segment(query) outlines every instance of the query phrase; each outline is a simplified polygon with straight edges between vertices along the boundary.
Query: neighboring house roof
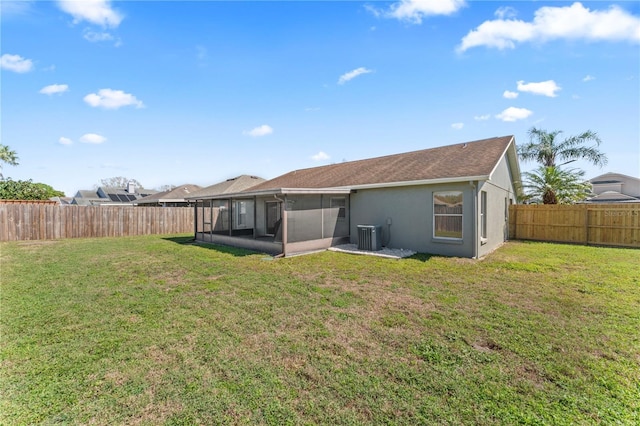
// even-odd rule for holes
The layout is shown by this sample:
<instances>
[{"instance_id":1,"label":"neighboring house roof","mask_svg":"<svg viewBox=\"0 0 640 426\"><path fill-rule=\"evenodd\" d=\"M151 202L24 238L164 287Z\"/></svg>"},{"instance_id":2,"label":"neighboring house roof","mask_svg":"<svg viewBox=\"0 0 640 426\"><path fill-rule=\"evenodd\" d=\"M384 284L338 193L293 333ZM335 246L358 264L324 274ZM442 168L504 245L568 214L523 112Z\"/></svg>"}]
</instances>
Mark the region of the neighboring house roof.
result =
<instances>
[{"instance_id":1,"label":"neighboring house roof","mask_svg":"<svg viewBox=\"0 0 640 426\"><path fill-rule=\"evenodd\" d=\"M592 203L617 203L621 202L626 203L640 203L640 198L627 195L614 191L606 191L593 197L588 198L585 202Z\"/></svg>"},{"instance_id":2,"label":"neighboring house roof","mask_svg":"<svg viewBox=\"0 0 640 426\"><path fill-rule=\"evenodd\" d=\"M72 202L70 203L73 205L83 205L87 206L103 204L110 204L114 203L111 200L102 198L74 198Z\"/></svg>"},{"instance_id":3,"label":"neighboring house roof","mask_svg":"<svg viewBox=\"0 0 640 426\"><path fill-rule=\"evenodd\" d=\"M95 190L79 190L71 200L70 204L77 205L92 205L106 203L111 201L107 198L101 197L97 189Z\"/></svg>"},{"instance_id":4,"label":"neighboring house roof","mask_svg":"<svg viewBox=\"0 0 640 426\"><path fill-rule=\"evenodd\" d=\"M100 198L98 194L97 195L97 190L79 190L74 197L89 198Z\"/></svg>"},{"instance_id":5,"label":"neighboring house roof","mask_svg":"<svg viewBox=\"0 0 640 426\"><path fill-rule=\"evenodd\" d=\"M621 182L626 180L630 180L640 182L640 178L627 175L619 173L611 172L607 172L607 173L597 176L589 180L594 184L599 183L604 183Z\"/></svg>"},{"instance_id":6,"label":"neighboring house roof","mask_svg":"<svg viewBox=\"0 0 640 426\"><path fill-rule=\"evenodd\" d=\"M106 187L101 187L97 189L100 196L106 196L115 202L129 202L158 193L158 191L149 189L139 188L135 188L135 192L129 192L126 188Z\"/></svg>"},{"instance_id":7,"label":"neighboring house roof","mask_svg":"<svg viewBox=\"0 0 640 426\"><path fill-rule=\"evenodd\" d=\"M175 187L174 189L161 192L141 198L137 199L136 204L150 204L173 203L186 203L186 198L202 188L198 185L192 184L185 184Z\"/></svg>"},{"instance_id":8,"label":"neighboring house roof","mask_svg":"<svg viewBox=\"0 0 640 426\"><path fill-rule=\"evenodd\" d=\"M282 193L305 190L310 192L319 191L345 191L368 188L480 180L488 180L502 158L507 155L509 159L509 167L516 186L520 190L520 173L513 136L504 136L404 153L292 171L243 191L243 195L248 195L275 192Z\"/></svg>"},{"instance_id":9,"label":"neighboring house roof","mask_svg":"<svg viewBox=\"0 0 640 426\"><path fill-rule=\"evenodd\" d=\"M157 193L158 191L141 188L136 188L134 192L129 192L123 188L100 187L95 190L78 190L71 203L71 204L84 205L120 204L129 204L139 198Z\"/></svg>"},{"instance_id":10,"label":"neighboring house roof","mask_svg":"<svg viewBox=\"0 0 640 426\"><path fill-rule=\"evenodd\" d=\"M68 205L72 203L73 199L73 197L52 197L48 200L54 201L61 205Z\"/></svg>"},{"instance_id":11,"label":"neighboring house roof","mask_svg":"<svg viewBox=\"0 0 640 426\"><path fill-rule=\"evenodd\" d=\"M223 194L234 193L240 192L256 186L266 181L265 179L256 176L248 175L242 175L201 189L189 195L188 199L201 199Z\"/></svg>"},{"instance_id":12,"label":"neighboring house roof","mask_svg":"<svg viewBox=\"0 0 640 426\"><path fill-rule=\"evenodd\" d=\"M589 180L593 187L593 191L595 194L599 194L610 191L616 191L622 194L638 198L640 198L640 178L630 176L619 173L610 172L595 177Z\"/></svg>"}]
</instances>

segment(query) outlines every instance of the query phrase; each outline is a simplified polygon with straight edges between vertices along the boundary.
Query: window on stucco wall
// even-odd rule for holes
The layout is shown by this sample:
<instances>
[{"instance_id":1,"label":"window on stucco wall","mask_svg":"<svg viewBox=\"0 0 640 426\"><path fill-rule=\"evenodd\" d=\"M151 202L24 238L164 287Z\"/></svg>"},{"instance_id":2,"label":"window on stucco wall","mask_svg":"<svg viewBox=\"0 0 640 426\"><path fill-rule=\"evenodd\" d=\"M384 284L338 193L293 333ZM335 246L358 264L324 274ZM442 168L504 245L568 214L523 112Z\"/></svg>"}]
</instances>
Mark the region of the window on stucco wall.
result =
<instances>
[{"instance_id":1,"label":"window on stucco wall","mask_svg":"<svg viewBox=\"0 0 640 426\"><path fill-rule=\"evenodd\" d=\"M481 191L481 204L480 208L481 230L481 238L486 239L487 237L487 191Z\"/></svg>"},{"instance_id":2,"label":"window on stucco wall","mask_svg":"<svg viewBox=\"0 0 640 426\"><path fill-rule=\"evenodd\" d=\"M442 191L433 193L433 212L434 216L433 221L433 234L434 238L440 238L456 240L462 240L463 236L463 193L460 191Z\"/></svg>"}]
</instances>

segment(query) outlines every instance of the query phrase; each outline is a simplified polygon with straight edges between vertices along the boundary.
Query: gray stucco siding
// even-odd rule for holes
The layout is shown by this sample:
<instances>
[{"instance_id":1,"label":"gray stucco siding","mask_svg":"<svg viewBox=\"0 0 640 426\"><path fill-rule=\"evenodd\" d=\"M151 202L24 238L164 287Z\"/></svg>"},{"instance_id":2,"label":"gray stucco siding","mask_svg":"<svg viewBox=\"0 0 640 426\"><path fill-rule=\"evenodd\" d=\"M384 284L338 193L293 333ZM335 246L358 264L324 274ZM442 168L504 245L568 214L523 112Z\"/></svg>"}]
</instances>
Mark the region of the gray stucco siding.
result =
<instances>
[{"instance_id":1,"label":"gray stucco siding","mask_svg":"<svg viewBox=\"0 0 640 426\"><path fill-rule=\"evenodd\" d=\"M409 249L420 252L452 256L473 257L475 238L475 214L474 210L475 200L475 189L468 182L455 184L409 186L403 187L359 190L351 195L351 243L357 243L357 224L382 225L383 237L383 244L389 247ZM433 193L441 191L461 191L463 195L463 240L433 238ZM391 226L387 225L387 219L391 219Z\"/></svg>"},{"instance_id":2,"label":"gray stucco siding","mask_svg":"<svg viewBox=\"0 0 640 426\"><path fill-rule=\"evenodd\" d=\"M478 211L480 211L481 205L481 191L487 192L487 235L485 239L480 239L480 243L477 256L481 257L491 252L508 240L508 204L516 202L516 197L515 190L508 165L507 157L503 157L491 177L491 181L480 182L478 189ZM478 217L478 230L481 225L479 214Z\"/></svg>"}]
</instances>

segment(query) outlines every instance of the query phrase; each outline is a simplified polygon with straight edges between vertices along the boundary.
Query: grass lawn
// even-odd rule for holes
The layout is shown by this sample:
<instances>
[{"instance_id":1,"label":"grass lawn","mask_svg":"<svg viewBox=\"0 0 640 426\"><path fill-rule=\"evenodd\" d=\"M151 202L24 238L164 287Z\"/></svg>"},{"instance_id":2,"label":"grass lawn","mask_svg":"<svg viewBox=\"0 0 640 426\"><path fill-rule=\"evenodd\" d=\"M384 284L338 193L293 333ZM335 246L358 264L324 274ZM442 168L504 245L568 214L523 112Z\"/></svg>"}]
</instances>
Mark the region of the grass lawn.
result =
<instances>
[{"instance_id":1,"label":"grass lawn","mask_svg":"<svg viewBox=\"0 0 640 426\"><path fill-rule=\"evenodd\" d=\"M262 254L210 245L192 245L189 237L137 237L6 243L0 245L1 288L0 425L47 424L148 425L225 424L640 424L640 250L512 242L481 261L419 255L401 261L331 252L274 260Z\"/></svg>"}]
</instances>

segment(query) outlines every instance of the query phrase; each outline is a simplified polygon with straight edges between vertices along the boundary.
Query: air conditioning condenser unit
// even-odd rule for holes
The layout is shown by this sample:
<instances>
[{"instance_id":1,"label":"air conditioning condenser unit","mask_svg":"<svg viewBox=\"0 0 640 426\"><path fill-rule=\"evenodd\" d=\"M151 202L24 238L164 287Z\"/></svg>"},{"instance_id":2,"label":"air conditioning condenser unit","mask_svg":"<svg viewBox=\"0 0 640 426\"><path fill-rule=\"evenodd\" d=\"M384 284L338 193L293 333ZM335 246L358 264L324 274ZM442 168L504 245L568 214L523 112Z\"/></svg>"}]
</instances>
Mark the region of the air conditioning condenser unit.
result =
<instances>
[{"instance_id":1,"label":"air conditioning condenser unit","mask_svg":"<svg viewBox=\"0 0 640 426\"><path fill-rule=\"evenodd\" d=\"M358 249L361 250L373 251L377 251L382 249L382 229L380 225L357 225L358 233Z\"/></svg>"}]
</instances>

